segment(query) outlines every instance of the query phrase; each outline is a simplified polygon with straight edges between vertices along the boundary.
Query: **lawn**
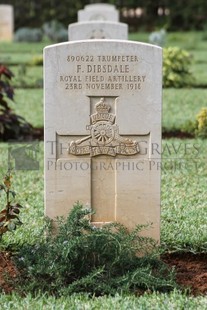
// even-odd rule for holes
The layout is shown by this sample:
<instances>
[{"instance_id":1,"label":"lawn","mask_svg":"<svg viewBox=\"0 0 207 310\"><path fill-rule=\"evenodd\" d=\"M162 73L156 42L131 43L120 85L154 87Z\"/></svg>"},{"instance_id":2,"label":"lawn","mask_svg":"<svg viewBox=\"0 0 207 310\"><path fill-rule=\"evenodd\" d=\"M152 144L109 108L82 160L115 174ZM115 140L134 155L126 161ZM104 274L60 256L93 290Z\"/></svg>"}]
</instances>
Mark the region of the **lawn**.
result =
<instances>
[{"instance_id":1,"label":"lawn","mask_svg":"<svg viewBox=\"0 0 207 310\"><path fill-rule=\"evenodd\" d=\"M163 132L172 132L180 129L189 121L193 121L196 119L196 115L198 114L202 107L207 107L207 89L196 89L198 88L188 89L184 88L178 89L169 88L163 90L163 105L162 122Z\"/></svg>"},{"instance_id":2,"label":"lawn","mask_svg":"<svg viewBox=\"0 0 207 310\"><path fill-rule=\"evenodd\" d=\"M171 139L164 139L162 147L161 224L161 253L176 252L207 253L207 210L206 195L207 173L206 160L207 140L195 139L179 139L175 137ZM153 293L138 297L132 296L123 296L90 298L84 294L58 298L39 295L34 299L30 293L23 298L16 294L0 296L1 309L127 309L203 309L207 307L207 301L205 296L191 297L181 291L175 290L169 294ZM202 107L207 107L207 61L206 57L207 41L204 41L202 32L192 32L190 33L169 33L167 37L166 46L178 46L186 49L193 55L194 61L192 69L196 79L194 88L175 89L171 88L163 90L163 132L179 132L188 121L194 121L196 116ZM36 127L43 127L43 101L42 78L42 67L27 65L34 57L42 54L42 50L46 43L29 44L25 43L10 43L0 45L0 61L10 64L10 68L15 74L14 82L15 90L15 103L11 103L12 108ZM1 250L11 249L14 253L24 244L34 245L44 239L44 230L46 223L44 216L44 186L43 163L43 142L39 142L39 146L37 155L40 169L35 171L15 171L13 178L13 185L17 195L17 201L26 207L21 211L21 217L24 224L13 233L5 235L0 245ZM0 150L1 154L0 161L0 175L1 179L7 169L8 155L8 143L0 143ZM130 39L148 42L149 33L132 33ZM20 145L12 143L10 147L14 148ZM1 206L6 202L2 200Z\"/></svg>"},{"instance_id":3,"label":"lawn","mask_svg":"<svg viewBox=\"0 0 207 310\"><path fill-rule=\"evenodd\" d=\"M15 102L10 103L12 107L16 112L16 113L22 116L35 127L43 127L43 90L42 88L34 89L35 88L25 90L25 89L20 88L15 90Z\"/></svg>"},{"instance_id":4,"label":"lawn","mask_svg":"<svg viewBox=\"0 0 207 310\"><path fill-rule=\"evenodd\" d=\"M19 66L15 66L11 67L12 71L14 74L13 83L14 87L19 88L42 88L43 84L43 71L42 66L33 66L17 65Z\"/></svg>"},{"instance_id":5,"label":"lawn","mask_svg":"<svg viewBox=\"0 0 207 310\"><path fill-rule=\"evenodd\" d=\"M192 298L185 295L181 295L178 291L175 291L170 294L146 294L138 298L134 296L123 296L117 295L114 297L107 296L96 298L95 297L91 298L86 295L74 295L57 299L54 297L38 296L34 299L30 294L23 298L17 295L6 296L4 295L0 296L1 309L4 310L28 309L38 310L42 309L47 310L55 309L56 310L74 310L81 309L85 310L90 309L99 310L97 309L109 310L113 309L126 310L130 309L131 310L146 310L155 309L159 310L174 309L202 310L206 308L206 299L203 297Z\"/></svg>"},{"instance_id":6,"label":"lawn","mask_svg":"<svg viewBox=\"0 0 207 310\"><path fill-rule=\"evenodd\" d=\"M207 237L206 233L207 227L207 210L206 195L207 173L207 164L206 157L207 141L196 139L183 140L175 139L165 139L163 142L162 165L161 210L161 245L168 251L189 251L195 253L207 252Z\"/></svg>"}]
</instances>

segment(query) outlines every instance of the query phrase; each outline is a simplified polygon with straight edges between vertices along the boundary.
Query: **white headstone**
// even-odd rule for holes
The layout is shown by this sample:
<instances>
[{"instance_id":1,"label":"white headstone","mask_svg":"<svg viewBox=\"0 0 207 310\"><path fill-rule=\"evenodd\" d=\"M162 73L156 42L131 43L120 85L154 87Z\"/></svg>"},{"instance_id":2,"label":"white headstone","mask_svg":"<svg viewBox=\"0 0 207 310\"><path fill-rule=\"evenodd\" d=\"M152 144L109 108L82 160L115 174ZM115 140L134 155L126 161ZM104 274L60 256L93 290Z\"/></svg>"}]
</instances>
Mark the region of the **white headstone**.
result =
<instances>
[{"instance_id":1,"label":"white headstone","mask_svg":"<svg viewBox=\"0 0 207 310\"><path fill-rule=\"evenodd\" d=\"M101 3L95 3L97 4L93 4L85 5L84 10L116 10L116 7L115 6L111 4Z\"/></svg>"},{"instance_id":2,"label":"white headstone","mask_svg":"<svg viewBox=\"0 0 207 310\"><path fill-rule=\"evenodd\" d=\"M80 10L78 12L78 22L91 21L97 20L102 21L111 21L118 22L119 20L119 12L116 10L106 8L104 9L105 8L98 9L100 8L96 8L92 9L88 9Z\"/></svg>"},{"instance_id":3,"label":"white headstone","mask_svg":"<svg viewBox=\"0 0 207 310\"><path fill-rule=\"evenodd\" d=\"M130 229L139 224L153 223L147 234L159 241L160 231L160 154L157 150L161 144L162 49L156 46L136 42L113 40L90 40L63 43L46 47L44 51L44 74L45 110L45 195L46 215L52 218L62 215L66 216L77 201L90 206L96 212L91 221L98 226L102 223L117 221L123 223Z\"/></svg>"},{"instance_id":4,"label":"white headstone","mask_svg":"<svg viewBox=\"0 0 207 310\"><path fill-rule=\"evenodd\" d=\"M13 6L9 5L0 5L0 41L8 41L8 42L13 40L13 33L14 23L13 10Z\"/></svg>"},{"instance_id":5,"label":"white headstone","mask_svg":"<svg viewBox=\"0 0 207 310\"><path fill-rule=\"evenodd\" d=\"M70 41L80 40L91 39L114 39L127 40L128 38L128 25L124 23L113 22L97 21L92 21L88 22L82 22L70 24L68 32Z\"/></svg>"}]
</instances>

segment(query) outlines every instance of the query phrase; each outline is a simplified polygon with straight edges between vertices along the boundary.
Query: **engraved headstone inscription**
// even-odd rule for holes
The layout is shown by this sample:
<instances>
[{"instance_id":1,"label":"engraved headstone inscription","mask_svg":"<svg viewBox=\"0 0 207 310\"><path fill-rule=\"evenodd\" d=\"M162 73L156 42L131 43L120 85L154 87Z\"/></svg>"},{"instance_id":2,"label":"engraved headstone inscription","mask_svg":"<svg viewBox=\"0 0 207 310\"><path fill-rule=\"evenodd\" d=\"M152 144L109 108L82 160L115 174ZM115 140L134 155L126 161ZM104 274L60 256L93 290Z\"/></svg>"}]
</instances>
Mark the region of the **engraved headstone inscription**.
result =
<instances>
[{"instance_id":1,"label":"engraved headstone inscription","mask_svg":"<svg viewBox=\"0 0 207 310\"><path fill-rule=\"evenodd\" d=\"M160 155L159 148L161 141L161 124L162 48L155 46L138 42L115 40L94 40L68 42L46 47L44 51L45 135L45 195L46 215L53 219L59 215L67 216L73 205L78 201L86 205L90 205L95 212L91 219L95 226L103 223L117 221L122 223L130 229L139 224L153 223L147 234L159 241L160 217Z\"/></svg>"},{"instance_id":2,"label":"engraved headstone inscription","mask_svg":"<svg viewBox=\"0 0 207 310\"><path fill-rule=\"evenodd\" d=\"M127 40L128 38L128 25L124 23L113 22L99 21L92 21L88 22L82 22L74 23L70 24L68 29L69 39L71 41L79 40L92 39L112 39Z\"/></svg>"},{"instance_id":3,"label":"engraved headstone inscription","mask_svg":"<svg viewBox=\"0 0 207 310\"><path fill-rule=\"evenodd\" d=\"M13 40L13 33L14 23L13 10L13 6L9 5L5 5L4 4L0 5L0 41L5 41L9 42Z\"/></svg>"}]
</instances>

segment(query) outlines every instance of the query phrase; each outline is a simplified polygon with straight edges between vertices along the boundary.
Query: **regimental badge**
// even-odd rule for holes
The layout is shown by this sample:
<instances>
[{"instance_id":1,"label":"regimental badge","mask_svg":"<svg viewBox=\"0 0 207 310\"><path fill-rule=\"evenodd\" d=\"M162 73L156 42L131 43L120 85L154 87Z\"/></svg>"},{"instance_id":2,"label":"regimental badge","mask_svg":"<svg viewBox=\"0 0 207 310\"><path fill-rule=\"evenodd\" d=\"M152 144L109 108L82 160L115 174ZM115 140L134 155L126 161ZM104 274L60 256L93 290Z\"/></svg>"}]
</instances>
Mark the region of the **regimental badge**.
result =
<instances>
[{"instance_id":1,"label":"regimental badge","mask_svg":"<svg viewBox=\"0 0 207 310\"><path fill-rule=\"evenodd\" d=\"M119 135L119 127L115 122L116 116L110 112L111 107L107 104L105 102L104 98L100 98L100 101L96 103L95 108L97 112L90 116L91 124L86 126L86 130L90 130L90 135L78 140L70 142L68 150L68 153L75 155L81 155L90 154L91 158L93 156L103 155L116 156L117 154L130 156L139 153L138 142L134 141L129 138L124 138Z\"/></svg>"}]
</instances>

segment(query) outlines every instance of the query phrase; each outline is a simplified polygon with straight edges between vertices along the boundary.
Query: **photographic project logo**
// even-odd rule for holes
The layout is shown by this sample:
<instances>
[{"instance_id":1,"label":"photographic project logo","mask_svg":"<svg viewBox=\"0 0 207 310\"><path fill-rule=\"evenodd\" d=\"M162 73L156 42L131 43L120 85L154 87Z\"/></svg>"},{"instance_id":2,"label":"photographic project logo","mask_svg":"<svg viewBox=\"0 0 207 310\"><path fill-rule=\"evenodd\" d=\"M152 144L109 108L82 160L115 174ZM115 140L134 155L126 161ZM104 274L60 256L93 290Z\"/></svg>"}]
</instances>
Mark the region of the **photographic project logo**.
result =
<instances>
[{"instance_id":1,"label":"photographic project logo","mask_svg":"<svg viewBox=\"0 0 207 310\"><path fill-rule=\"evenodd\" d=\"M38 159L39 147L39 143L37 142L31 142L29 143L9 143L8 150L8 168L11 170L39 170L39 163Z\"/></svg>"}]
</instances>

